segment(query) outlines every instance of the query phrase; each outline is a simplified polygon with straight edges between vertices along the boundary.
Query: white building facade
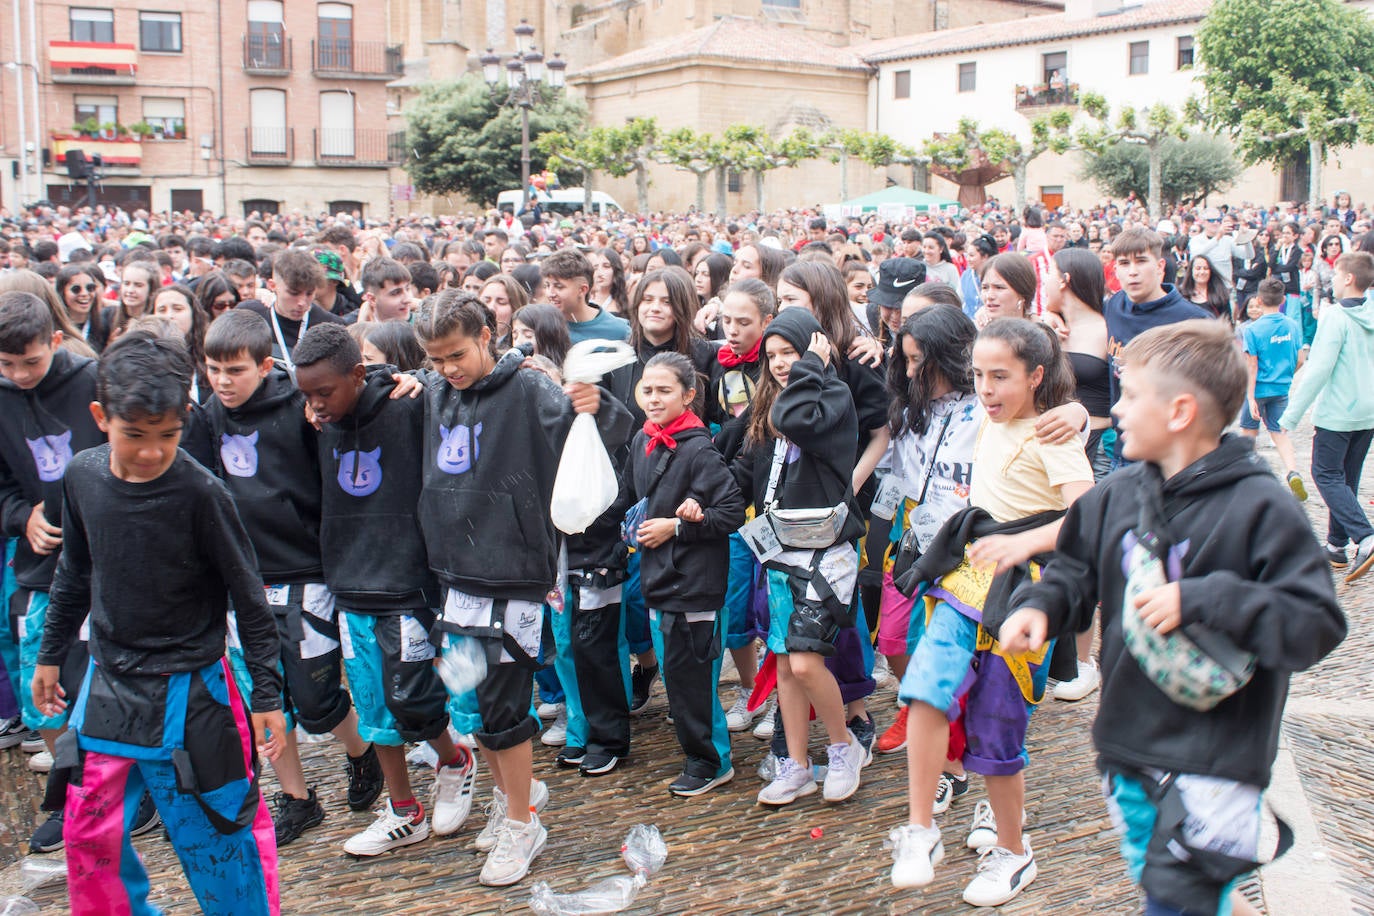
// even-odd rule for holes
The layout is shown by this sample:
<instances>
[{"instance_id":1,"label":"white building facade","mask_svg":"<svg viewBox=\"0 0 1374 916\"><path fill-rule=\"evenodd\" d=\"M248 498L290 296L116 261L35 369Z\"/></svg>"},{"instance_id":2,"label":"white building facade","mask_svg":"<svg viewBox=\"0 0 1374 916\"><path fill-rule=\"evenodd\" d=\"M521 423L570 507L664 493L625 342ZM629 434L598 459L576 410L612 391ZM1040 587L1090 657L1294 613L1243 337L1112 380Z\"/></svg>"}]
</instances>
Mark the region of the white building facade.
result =
<instances>
[{"instance_id":1,"label":"white building facade","mask_svg":"<svg viewBox=\"0 0 1374 916\"><path fill-rule=\"evenodd\" d=\"M1203 94L1194 38L1212 0L1161 0L1123 7L1122 0L1069 0L1065 13L873 43L856 49L878 72L870 84L870 127L918 149L935 133L953 131L962 117L1029 139L1031 119L1061 106L1075 111L1077 95L1091 91L1105 97L1114 114L1122 105L1142 108L1164 103L1180 109L1189 97ZM1104 196L1096 186L1079 177L1083 155L1073 150L1065 155L1045 154L1029 163L1026 196L1052 206L1087 207ZM1237 184L1219 197L1234 202L1270 203L1279 200L1306 200L1307 184L1306 163L1296 163L1282 170L1266 164L1246 169ZM1337 189L1349 190L1356 201L1374 202L1374 149L1359 147L1330 153L1321 181L1328 200ZM1009 203L1015 195L1010 177L987 187L988 194ZM932 192L954 197L958 186L932 175ZM1085 114L1076 112L1076 123L1091 123Z\"/></svg>"}]
</instances>

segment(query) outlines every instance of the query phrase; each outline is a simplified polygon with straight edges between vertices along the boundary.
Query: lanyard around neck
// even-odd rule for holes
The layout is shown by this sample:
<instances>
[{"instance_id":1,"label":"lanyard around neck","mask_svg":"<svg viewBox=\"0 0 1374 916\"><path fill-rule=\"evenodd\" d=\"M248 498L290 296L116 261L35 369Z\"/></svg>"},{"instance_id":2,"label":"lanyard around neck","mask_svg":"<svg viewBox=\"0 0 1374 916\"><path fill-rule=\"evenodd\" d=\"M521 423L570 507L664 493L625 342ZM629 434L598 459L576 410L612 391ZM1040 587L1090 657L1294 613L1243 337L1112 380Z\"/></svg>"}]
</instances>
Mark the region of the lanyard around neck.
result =
<instances>
[{"instance_id":1,"label":"lanyard around neck","mask_svg":"<svg viewBox=\"0 0 1374 916\"><path fill-rule=\"evenodd\" d=\"M275 337L282 354L282 361L288 372L294 376L294 366L290 352L285 343L284 337L275 308L271 308L269 314ZM297 336L297 343L309 327L310 312L308 309L301 321Z\"/></svg>"}]
</instances>

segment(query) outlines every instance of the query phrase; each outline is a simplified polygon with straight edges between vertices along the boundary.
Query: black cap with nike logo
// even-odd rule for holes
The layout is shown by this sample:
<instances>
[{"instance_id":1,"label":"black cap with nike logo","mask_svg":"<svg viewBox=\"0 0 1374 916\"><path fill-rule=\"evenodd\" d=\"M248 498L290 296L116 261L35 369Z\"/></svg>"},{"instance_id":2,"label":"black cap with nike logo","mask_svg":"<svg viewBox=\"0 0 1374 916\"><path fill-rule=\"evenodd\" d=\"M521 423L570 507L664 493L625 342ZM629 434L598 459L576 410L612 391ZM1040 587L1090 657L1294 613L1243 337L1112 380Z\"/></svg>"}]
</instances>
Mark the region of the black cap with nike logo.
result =
<instances>
[{"instance_id":1,"label":"black cap with nike logo","mask_svg":"<svg viewBox=\"0 0 1374 916\"><path fill-rule=\"evenodd\" d=\"M887 308L898 308L905 296L913 289L926 280L926 268L923 261L912 258L897 257L885 259L879 266L877 285L868 292L868 301Z\"/></svg>"}]
</instances>

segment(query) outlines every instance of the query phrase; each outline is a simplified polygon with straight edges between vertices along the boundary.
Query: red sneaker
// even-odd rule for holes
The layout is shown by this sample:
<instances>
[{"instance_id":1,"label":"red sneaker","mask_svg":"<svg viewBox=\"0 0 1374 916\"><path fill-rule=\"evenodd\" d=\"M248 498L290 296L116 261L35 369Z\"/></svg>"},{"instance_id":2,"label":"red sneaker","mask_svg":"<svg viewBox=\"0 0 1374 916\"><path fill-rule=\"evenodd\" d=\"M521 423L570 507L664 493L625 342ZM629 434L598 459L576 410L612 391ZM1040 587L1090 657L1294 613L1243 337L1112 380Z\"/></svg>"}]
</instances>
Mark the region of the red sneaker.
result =
<instances>
[{"instance_id":1,"label":"red sneaker","mask_svg":"<svg viewBox=\"0 0 1374 916\"><path fill-rule=\"evenodd\" d=\"M909 707L904 706L899 709L896 720L878 739L874 749L881 754L891 754L903 751L907 744L907 724Z\"/></svg>"}]
</instances>

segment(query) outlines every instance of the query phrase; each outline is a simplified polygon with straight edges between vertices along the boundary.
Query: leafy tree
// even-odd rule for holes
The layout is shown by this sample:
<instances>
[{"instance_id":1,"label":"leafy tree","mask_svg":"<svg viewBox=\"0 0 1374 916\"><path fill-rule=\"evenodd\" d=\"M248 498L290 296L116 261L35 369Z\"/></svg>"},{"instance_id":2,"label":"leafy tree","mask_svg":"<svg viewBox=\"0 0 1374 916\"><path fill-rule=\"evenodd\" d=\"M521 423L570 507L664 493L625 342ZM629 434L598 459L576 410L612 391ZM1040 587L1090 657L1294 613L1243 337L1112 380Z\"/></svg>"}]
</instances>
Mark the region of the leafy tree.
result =
<instances>
[{"instance_id":1,"label":"leafy tree","mask_svg":"<svg viewBox=\"0 0 1374 916\"><path fill-rule=\"evenodd\" d=\"M478 75L472 74L458 80L424 86L415 104L407 112L407 145L413 152L404 166L418 190L432 194L462 194L473 200L492 205L500 191L520 187L520 113L515 107L502 106ZM544 100L529 111L532 146L531 170L537 171L547 167L547 154L539 152L536 139L552 129L574 134L583 130L587 115L583 102L547 90Z\"/></svg>"},{"instance_id":2,"label":"leafy tree","mask_svg":"<svg viewBox=\"0 0 1374 916\"><path fill-rule=\"evenodd\" d=\"M1064 153L1073 146L1070 131L1073 115L1068 109L1059 109L1030 120L1031 136L1028 145L1010 132L999 128L983 127L971 119L961 119L955 132L933 138L926 143L924 151L937 174L960 185L959 200L967 205L981 203L985 197L983 187L1009 175L1014 178L1016 210L1021 211L1027 204L1027 171L1029 163L1046 152Z\"/></svg>"},{"instance_id":3,"label":"leafy tree","mask_svg":"<svg viewBox=\"0 0 1374 916\"><path fill-rule=\"evenodd\" d=\"M584 212L591 212L596 173L606 169L609 154L603 128L595 128L576 137L562 130L549 131L542 134L534 144L535 149L546 158L547 167L562 174L567 166L582 172L582 185L584 192Z\"/></svg>"},{"instance_id":4,"label":"leafy tree","mask_svg":"<svg viewBox=\"0 0 1374 916\"><path fill-rule=\"evenodd\" d=\"M1226 139L1204 134L1191 136L1186 140L1168 139L1161 146L1161 200L1164 205L1193 204L1232 185L1242 169ZM1133 195L1142 200L1148 196L1149 180L1149 153L1143 145L1122 140L1106 147L1098 154L1086 154L1080 176L1095 183L1108 196L1122 198Z\"/></svg>"},{"instance_id":5,"label":"leafy tree","mask_svg":"<svg viewBox=\"0 0 1374 916\"><path fill-rule=\"evenodd\" d=\"M762 126L742 124L728 126L723 133L722 159L728 169L751 172L755 178L756 210L764 210L764 178L767 172L781 167L795 167L805 160L818 158L821 154L820 139L807 128L797 127L786 137L776 141Z\"/></svg>"},{"instance_id":6,"label":"leafy tree","mask_svg":"<svg viewBox=\"0 0 1374 916\"><path fill-rule=\"evenodd\" d=\"M840 194L842 201L850 198L848 183L848 158L856 158L875 168L885 168L897 164L911 165L913 169L913 189L917 186L916 169L929 163L929 159L912 148L899 143L886 134L849 129L831 131L820 140L820 148L827 153L830 160L839 164L841 168L841 181Z\"/></svg>"},{"instance_id":7,"label":"leafy tree","mask_svg":"<svg viewBox=\"0 0 1374 916\"><path fill-rule=\"evenodd\" d=\"M619 127L600 127L607 149L605 170L614 177L624 177L631 174L635 176L638 213L644 214L649 212L648 188L649 184L649 168L656 160L659 154L660 129L655 118L638 117Z\"/></svg>"},{"instance_id":8,"label":"leafy tree","mask_svg":"<svg viewBox=\"0 0 1374 916\"><path fill-rule=\"evenodd\" d=\"M1305 151L1310 163L1309 205L1321 207L1321 168L1328 151L1374 140L1374 27L1361 9L1336 0L1219 0L1211 8L1197 33L1208 122L1231 133L1247 163L1270 162L1281 167Z\"/></svg>"},{"instance_id":9,"label":"leafy tree","mask_svg":"<svg viewBox=\"0 0 1374 916\"><path fill-rule=\"evenodd\" d=\"M1078 145L1092 153L1100 155L1111 146L1123 142L1139 145L1146 151L1147 165L1146 202L1151 221L1161 219L1163 149L1170 140L1187 138L1187 116L1161 102L1145 110L1126 106L1120 107L1113 121L1105 99L1095 93L1086 93L1081 98L1082 109L1091 117L1099 122L1097 126L1080 130L1077 136Z\"/></svg>"},{"instance_id":10,"label":"leafy tree","mask_svg":"<svg viewBox=\"0 0 1374 916\"><path fill-rule=\"evenodd\" d=\"M662 139L660 154L661 161L678 169L692 173L696 178L696 209L704 212L707 179L713 173L721 170L721 142L708 133L698 133L687 126L668 133ZM718 202L719 215L725 219L723 199Z\"/></svg>"}]
</instances>

